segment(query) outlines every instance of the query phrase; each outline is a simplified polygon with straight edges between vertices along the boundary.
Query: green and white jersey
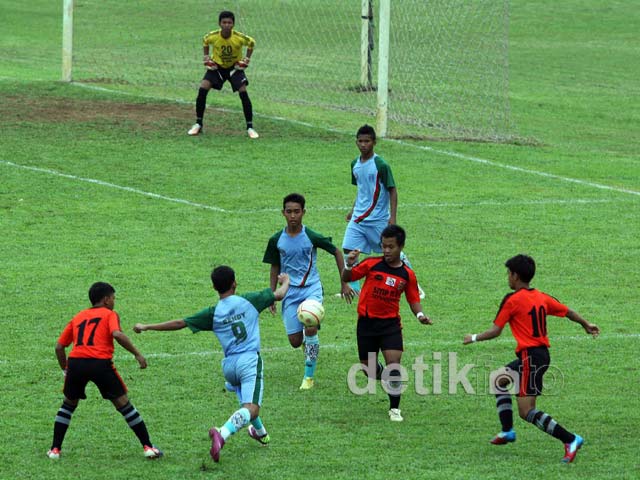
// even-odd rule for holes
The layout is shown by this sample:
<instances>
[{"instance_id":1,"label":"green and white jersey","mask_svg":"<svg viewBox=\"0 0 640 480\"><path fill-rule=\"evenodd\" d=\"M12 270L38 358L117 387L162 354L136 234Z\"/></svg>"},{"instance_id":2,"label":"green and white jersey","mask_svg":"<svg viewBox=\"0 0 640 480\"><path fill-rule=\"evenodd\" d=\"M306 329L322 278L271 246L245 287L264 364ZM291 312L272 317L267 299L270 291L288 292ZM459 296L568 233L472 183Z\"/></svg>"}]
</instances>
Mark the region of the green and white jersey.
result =
<instances>
[{"instance_id":1,"label":"green and white jersey","mask_svg":"<svg viewBox=\"0 0 640 480\"><path fill-rule=\"evenodd\" d=\"M193 315L184 319L190 329L195 333L202 331L213 331L221 345L225 356L251 351L260 352L259 313L274 303L275 297L271 289L267 288L259 292L253 292L240 295L232 295L220 300L216 305L208 307Z\"/></svg>"}]
</instances>

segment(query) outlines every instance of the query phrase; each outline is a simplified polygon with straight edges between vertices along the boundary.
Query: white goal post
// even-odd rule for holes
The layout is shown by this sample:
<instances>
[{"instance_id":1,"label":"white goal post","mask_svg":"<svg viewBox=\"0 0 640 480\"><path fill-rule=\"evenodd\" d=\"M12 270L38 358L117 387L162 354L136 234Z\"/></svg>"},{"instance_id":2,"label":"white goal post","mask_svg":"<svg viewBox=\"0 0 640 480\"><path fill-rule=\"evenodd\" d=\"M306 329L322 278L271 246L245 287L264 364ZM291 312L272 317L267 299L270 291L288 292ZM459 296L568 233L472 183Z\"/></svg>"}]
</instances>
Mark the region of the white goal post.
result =
<instances>
[{"instance_id":1,"label":"white goal post","mask_svg":"<svg viewBox=\"0 0 640 480\"><path fill-rule=\"evenodd\" d=\"M362 123L376 123L380 136L493 141L507 141L513 137L508 96L508 34L509 0L229 0L200 0L125 2L118 0L63 0L62 81L88 82L113 88L152 92L158 96L193 101L203 70L201 63L201 36L217 27L217 13L230 8L236 15L236 29L254 37L257 43L248 74L254 105L264 113L292 112L296 119L320 121L327 126L350 130ZM226 88L215 99L233 105Z\"/></svg>"}]
</instances>

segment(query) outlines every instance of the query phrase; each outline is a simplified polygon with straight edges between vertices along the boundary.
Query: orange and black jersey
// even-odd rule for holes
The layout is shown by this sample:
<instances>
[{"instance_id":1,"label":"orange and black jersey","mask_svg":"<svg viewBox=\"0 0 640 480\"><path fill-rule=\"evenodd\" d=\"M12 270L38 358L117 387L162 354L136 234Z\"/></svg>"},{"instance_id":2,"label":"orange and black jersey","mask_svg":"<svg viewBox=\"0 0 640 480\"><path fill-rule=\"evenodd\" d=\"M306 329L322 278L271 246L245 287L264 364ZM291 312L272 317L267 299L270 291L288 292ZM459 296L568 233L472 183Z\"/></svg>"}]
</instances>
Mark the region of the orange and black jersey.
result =
<instances>
[{"instance_id":1,"label":"orange and black jersey","mask_svg":"<svg viewBox=\"0 0 640 480\"><path fill-rule=\"evenodd\" d=\"M104 307L98 307L84 310L78 313L66 326L57 342L66 347L72 343L73 347L68 358L83 358L112 359L114 350L113 337L113 332L121 330L119 317L116 312Z\"/></svg>"},{"instance_id":2,"label":"orange and black jersey","mask_svg":"<svg viewBox=\"0 0 640 480\"><path fill-rule=\"evenodd\" d=\"M351 279L356 280L366 277L359 296L358 305L358 317L396 320L400 320L399 305L401 294L405 292L406 299L411 304L420 302L417 279L415 273L403 263L400 267L395 268L391 267L385 262L383 257L369 257L351 269Z\"/></svg>"},{"instance_id":3,"label":"orange and black jersey","mask_svg":"<svg viewBox=\"0 0 640 480\"><path fill-rule=\"evenodd\" d=\"M527 348L544 346L549 347L549 341L547 335L547 324L546 319L547 315L566 317L569 308L553 297L537 290L523 288L505 296L499 308L494 324L503 329L508 322L517 344L516 353Z\"/></svg>"}]
</instances>

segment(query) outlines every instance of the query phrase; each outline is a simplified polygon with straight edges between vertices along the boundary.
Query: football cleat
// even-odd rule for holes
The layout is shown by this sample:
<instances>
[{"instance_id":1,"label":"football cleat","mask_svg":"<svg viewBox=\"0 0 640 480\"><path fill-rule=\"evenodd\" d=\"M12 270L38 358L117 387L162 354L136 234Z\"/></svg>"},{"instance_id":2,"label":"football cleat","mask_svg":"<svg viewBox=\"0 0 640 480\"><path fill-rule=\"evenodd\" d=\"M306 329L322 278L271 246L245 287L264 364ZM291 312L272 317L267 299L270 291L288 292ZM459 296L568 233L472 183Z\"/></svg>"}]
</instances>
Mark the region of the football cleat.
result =
<instances>
[{"instance_id":1,"label":"football cleat","mask_svg":"<svg viewBox=\"0 0 640 480\"><path fill-rule=\"evenodd\" d=\"M252 139L256 139L259 138L259 134L258 133L255 129L251 128L248 128L247 131L248 136Z\"/></svg>"},{"instance_id":2,"label":"football cleat","mask_svg":"<svg viewBox=\"0 0 640 480\"><path fill-rule=\"evenodd\" d=\"M565 456L560 460L564 463L572 463L577 455L578 450L583 446L584 440L580 435L575 434L575 438L573 442L565 444Z\"/></svg>"},{"instance_id":3,"label":"football cleat","mask_svg":"<svg viewBox=\"0 0 640 480\"><path fill-rule=\"evenodd\" d=\"M311 377L305 377L302 382L302 383L299 388L301 390L309 390L313 388L314 386L314 379Z\"/></svg>"},{"instance_id":4,"label":"football cleat","mask_svg":"<svg viewBox=\"0 0 640 480\"><path fill-rule=\"evenodd\" d=\"M144 455L147 459L152 460L157 459L163 456L164 455L162 451L156 447L154 446L150 446L146 445L143 447L144 451Z\"/></svg>"},{"instance_id":5,"label":"football cleat","mask_svg":"<svg viewBox=\"0 0 640 480\"><path fill-rule=\"evenodd\" d=\"M199 135L202 131L202 125L196 123L187 131L188 135L193 136Z\"/></svg>"},{"instance_id":6,"label":"football cleat","mask_svg":"<svg viewBox=\"0 0 640 480\"><path fill-rule=\"evenodd\" d=\"M394 422L401 422L403 421L403 417L401 415L401 410L396 408L391 408L388 413L389 415L390 420Z\"/></svg>"},{"instance_id":7,"label":"football cleat","mask_svg":"<svg viewBox=\"0 0 640 480\"><path fill-rule=\"evenodd\" d=\"M209 435L212 441L212 445L210 451L210 455L214 462L219 462L220 452L224 445L225 441L219 431L214 427L209 430Z\"/></svg>"},{"instance_id":8,"label":"football cleat","mask_svg":"<svg viewBox=\"0 0 640 480\"><path fill-rule=\"evenodd\" d=\"M516 441L516 432L512 429L507 432L500 431L494 438L490 440L490 443L494 445L505 445L503 444L511 443Z\"/></svg>"},{"instance_id":9,"label":"football cleat","mask_svg":"<svg viewBox=\"0 0 640 480\"><path fill-rule=\"evenodd\" d=\"M250 425L247 430L248 435L253 439L257 441L262 445L264 446L268 445L270 441L270 437L268 433L261 436L259 435L258 434L254 426Z\"/></svg>"},{"instance_id":10,"label":"football cleat","mask_svg":"<svg viewBox=\"0 0 640 480\"><path fill-rule=\"evenodd\" d=\"M51 448L47 453L48 458L52 459L53 460L58 460L60 457L61 452L59 448Z\"/></svg>"}]
</instances>

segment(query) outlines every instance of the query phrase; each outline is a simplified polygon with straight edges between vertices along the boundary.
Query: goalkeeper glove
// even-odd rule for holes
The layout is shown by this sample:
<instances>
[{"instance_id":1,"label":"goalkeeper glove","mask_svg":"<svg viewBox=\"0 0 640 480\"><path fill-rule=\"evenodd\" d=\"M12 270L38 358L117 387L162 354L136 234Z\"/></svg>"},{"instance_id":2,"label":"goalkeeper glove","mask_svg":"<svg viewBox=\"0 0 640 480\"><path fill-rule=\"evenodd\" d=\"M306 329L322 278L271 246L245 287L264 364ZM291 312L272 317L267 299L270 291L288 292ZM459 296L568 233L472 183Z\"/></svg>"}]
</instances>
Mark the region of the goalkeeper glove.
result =
<instances>
[{"instance_id":1,"label":"goalkeeper glove","mask_svg":"<svg viewBox=\"0 0 640 480\"><path fill-rule=\"evenodd\" d=\"M243 59L235 63L234 68L237 70L244 70L248 67L250 62L250 58L248 57L244 57Z\"/></svg>"},{"instance_id":2,"label":"goalkeeper glove","mask_svg":"<svg viewBox=\"0 0 640 480\"><path fill-rule=\"evenodd\" d=\"M206 56L204 56L203 62L205 66L208 70L217 70L218 68L218 64L213 61L207 54Z\"/></svg>"}]
</instances>

